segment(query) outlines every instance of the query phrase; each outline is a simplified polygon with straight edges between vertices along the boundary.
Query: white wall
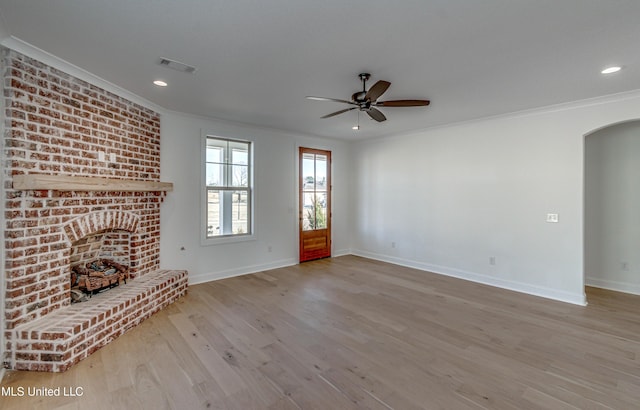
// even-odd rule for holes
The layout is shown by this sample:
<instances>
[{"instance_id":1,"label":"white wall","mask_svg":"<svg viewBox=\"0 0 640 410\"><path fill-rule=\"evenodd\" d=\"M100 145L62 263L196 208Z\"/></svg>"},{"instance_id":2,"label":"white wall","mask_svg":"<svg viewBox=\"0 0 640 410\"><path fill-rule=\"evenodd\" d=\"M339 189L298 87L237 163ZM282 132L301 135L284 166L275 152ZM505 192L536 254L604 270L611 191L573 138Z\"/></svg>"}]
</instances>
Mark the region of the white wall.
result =
<instances>
[{"instance_id":1,"label":"white wall","mask_svg":"<svg viewBox=\"0 0 640 410\"><path fill-rule=\"evenodd\" d=\"M354 212L353 253L578 304L584 304L583 239L583 155L584 135L601 126L640 117L640 93L634 92L610 97L428 130L407 135L357 143L352 147L354 181ZM553 224L545 222L547 213L559 213L560 223ZM490 264L490 257L495 258L495 265Z\"/></svg>"},{"instance_id":2,"label":"white wall","mask_svg":"<svg viewBox=\"0 0 640 410\"><path fill-rule=\"evenodd\" d=\"M587 284L640 295L640 121L634 121L605 128L586 137L585 154L585 274Z\"/></svg>"},{"instance_id":3,"label":"white wall","mask_svg":"<svg viewBox=\"0 0 640 410\"><path fill-rule=\"evenodd\" d=\"M341 141L292 135L279 131L259 128L171 112L161 113L161 180L174 183L174 190L168 194L161 208L161 267L167 269L188 269L191 284L220 278L294 264L298 262L297 203L297 147L302 146L331 150L333 163L333 255L350 253L350 225L348 214L350 198L349 187L349 144ZM254 140L255 182L255 231L258 238L253 241L205 246L201 244L200 236L201 194L201 130L224 137Z\"/></svg>"}]
</instances>

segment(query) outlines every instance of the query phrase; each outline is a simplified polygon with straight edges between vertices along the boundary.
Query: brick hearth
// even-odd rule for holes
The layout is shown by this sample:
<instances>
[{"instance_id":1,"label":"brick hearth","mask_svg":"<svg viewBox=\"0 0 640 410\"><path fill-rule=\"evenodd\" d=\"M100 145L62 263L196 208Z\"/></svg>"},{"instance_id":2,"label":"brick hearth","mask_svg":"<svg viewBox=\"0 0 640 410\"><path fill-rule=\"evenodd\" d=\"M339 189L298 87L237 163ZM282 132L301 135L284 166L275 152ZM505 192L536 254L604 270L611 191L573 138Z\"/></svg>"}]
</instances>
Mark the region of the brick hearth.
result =
<instances>
[{"instance_id":1,"label":"brick hearth","mask_svg":"<svg viewBox=\"0 0 640 410\"><path fill-rule=\"evenodd\" d=\"M94 296L87 302L75 304L42 318L17 327L14 331L15 348L11 355L15 370L27 370L57 372L65 371L72 365L83 359L139 323L186 293L187 289L187 271L160 270L148 274L128 284Z\"/></svg>"},{"instance_id":2,"label":"brick hearth","mask_svg":"<svg viewBox=\"0 0 640 410\"><path fill-rule=\"evenodd\" d=\"M2 48L3 93L6 116L3 137L4 154L2 191L5 213L5 330L6 348L5 367L57 371L62 370L114 338L186 290L186 272L179 273L170 283L181 283L175 290L168 284L153 284L169 290L147 291L138 287L168 273L159 270L160 206L166 194L163 190L139 192L108 190L15 189L13 180L18 176L37 174L55 176L104 178L135 182L160 183L160 118L158 113L15 51ZM111 301L103 313L95 313L94 307L112 291L94 297L92 301L70 306L70 279L71 244L91 233L98 234L112 229L128 231L129 271L134 278L115 293L142 292L132 299ZM76 312L86 307L91 313L86 316ZM150 303L149 307L137 306L144 300ZM59 329L48 322L65 324ZM43 340L57 334L61 339Z\"/></svg>"}]
</instances>

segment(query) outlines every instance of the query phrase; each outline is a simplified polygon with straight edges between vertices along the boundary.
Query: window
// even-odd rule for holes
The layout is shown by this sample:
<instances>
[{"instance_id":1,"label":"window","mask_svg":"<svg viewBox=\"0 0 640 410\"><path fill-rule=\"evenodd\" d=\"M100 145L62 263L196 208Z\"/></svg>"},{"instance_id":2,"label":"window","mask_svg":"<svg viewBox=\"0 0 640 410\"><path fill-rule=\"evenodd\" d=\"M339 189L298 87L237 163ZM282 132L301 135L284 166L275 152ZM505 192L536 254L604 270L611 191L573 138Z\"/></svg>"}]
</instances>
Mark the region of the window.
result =
<instances>
[{"instance_id":1,"label":"window","mask_svg":"<svg viewBox=\"0 0 640 410\"><path fill-rule=\"evenodd\" d=\"M217 137L206 136L205 168L206 234L207 239L222 237L252 235L252 142L226 139Z\"/></svg>"}]
</instances>

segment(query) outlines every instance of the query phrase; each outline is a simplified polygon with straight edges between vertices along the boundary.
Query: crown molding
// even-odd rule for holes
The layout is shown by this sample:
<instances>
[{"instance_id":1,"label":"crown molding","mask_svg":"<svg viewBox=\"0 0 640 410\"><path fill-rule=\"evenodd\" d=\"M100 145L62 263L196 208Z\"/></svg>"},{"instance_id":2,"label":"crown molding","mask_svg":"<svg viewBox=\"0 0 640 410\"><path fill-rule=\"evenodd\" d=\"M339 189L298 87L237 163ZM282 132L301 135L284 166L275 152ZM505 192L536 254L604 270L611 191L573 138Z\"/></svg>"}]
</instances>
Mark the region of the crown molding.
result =
<instances>
[{"instance_id":1,"label":"crown molding","mask_svg":"<svg viewBox=\"0 0 640 410\"><path fill-rule=\"evenodd\" d=\"M143 98L88 71L39 48L32 45L13 36L10 36L1 40L0 45L39 61L75 77L126 99L132 102L158 112L162 112L166 111L163 107Z\"/></svg>"}]
</instances>

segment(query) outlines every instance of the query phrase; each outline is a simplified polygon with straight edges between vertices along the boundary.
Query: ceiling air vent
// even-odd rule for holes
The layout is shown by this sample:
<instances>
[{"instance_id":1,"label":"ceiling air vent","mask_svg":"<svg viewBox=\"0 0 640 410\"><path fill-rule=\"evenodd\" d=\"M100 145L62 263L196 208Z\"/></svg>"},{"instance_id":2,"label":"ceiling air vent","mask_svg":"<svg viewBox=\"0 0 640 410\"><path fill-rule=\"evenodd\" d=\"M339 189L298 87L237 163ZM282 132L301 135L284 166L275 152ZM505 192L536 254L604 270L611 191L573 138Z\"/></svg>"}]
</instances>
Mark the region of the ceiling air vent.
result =
<instances>
[{"instance_id":1,"label":"ceiling air vent","mask_svg":"<svg viewBox=\"0 0 640 410\"><path fill-rule=\"evenodd\" d=\"M180 62L164 58L160 58L159 61L159 65L173 69L181 72L190 73L190 74L195 72L196 68Z\"/></svg>"}]
</instances>

